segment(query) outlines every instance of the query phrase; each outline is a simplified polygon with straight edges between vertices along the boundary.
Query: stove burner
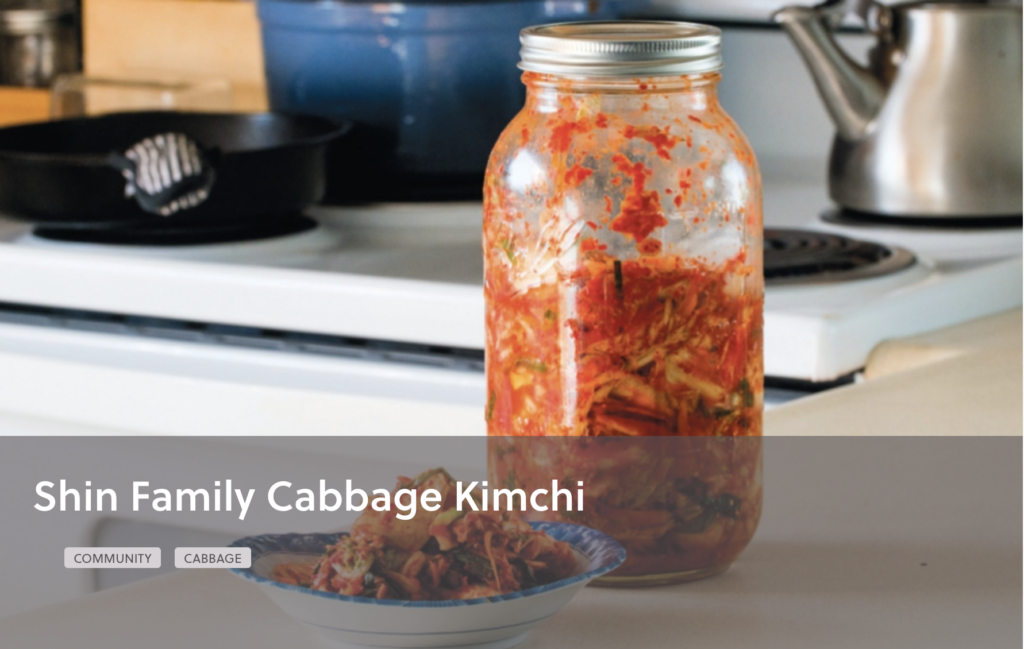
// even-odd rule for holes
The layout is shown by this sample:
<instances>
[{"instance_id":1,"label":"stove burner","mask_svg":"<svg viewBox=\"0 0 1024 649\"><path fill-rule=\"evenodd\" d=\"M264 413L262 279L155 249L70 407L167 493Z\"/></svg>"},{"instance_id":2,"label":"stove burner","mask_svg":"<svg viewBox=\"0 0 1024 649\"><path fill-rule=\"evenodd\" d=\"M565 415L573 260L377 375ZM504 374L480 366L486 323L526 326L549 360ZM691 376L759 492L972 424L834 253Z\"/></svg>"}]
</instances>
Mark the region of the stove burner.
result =
<instances>
[{"instance_id":1,"label":"stove burner","mask_svg":"<svg viewBox=\"0 0 1024 649\"><path fill-rule=\"evenodd\" d=\"M234 223L219 223L203 225L194 223L176 224L173 220L160 222L96 228L82 228L51 226L37 226L32 233L39 238L53 241L126 246L174 247L246 242L281 237L308 231L317 226L314 220L302 215L292 215L262 220Z\"/></svg>"},{"instance_id":2,"label":"stove burner","mask_svg":"<svg viewBox=\"0 0 1024 649\"><path fill-rule=\"evenodd\" d=\"M764 232L764 271L767 285L845 281L886 275L906 268L914 264L915 258L911 253L901 248L887 246L826 233L807 230L777 229L767 228Z\"/></svg>"}]
</instances>

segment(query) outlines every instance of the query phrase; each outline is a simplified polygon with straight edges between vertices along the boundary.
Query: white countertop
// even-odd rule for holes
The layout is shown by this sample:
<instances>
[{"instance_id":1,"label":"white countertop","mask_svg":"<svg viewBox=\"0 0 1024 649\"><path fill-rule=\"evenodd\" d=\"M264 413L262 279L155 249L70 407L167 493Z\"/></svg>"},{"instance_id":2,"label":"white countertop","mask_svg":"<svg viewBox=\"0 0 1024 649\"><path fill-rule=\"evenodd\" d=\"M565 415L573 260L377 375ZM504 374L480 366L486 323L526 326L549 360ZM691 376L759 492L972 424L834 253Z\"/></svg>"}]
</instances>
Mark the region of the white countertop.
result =
<instances>
[{"instance_id":1,"label":"white countertop","mask_svg":"<svg viewBox=\"0 0 1024 649\"><path fill-rule=\"evenodd\" d=\"M1020 646L1021 581L1021 438L911 438L768 438L765 453L765 507L761 526L751 546L731 571L709 580L676 586L638 590L584 589L563 611L531 633L523 648L588 647L636 647L923 648ZM255 587L226 572L196 570L170 574L0 620L0 646L22 649L68 647L87 649L222 647L320 649L325 645L281 611Z\"/></svg>"}]
</instances>

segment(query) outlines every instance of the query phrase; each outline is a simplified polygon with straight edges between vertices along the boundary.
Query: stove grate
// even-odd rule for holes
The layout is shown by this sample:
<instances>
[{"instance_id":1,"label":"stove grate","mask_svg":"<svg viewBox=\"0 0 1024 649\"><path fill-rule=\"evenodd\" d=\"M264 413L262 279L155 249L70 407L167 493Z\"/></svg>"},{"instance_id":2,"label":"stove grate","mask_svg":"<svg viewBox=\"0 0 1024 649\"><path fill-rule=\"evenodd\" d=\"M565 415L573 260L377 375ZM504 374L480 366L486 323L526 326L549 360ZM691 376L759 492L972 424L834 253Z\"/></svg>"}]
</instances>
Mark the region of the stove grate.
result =
<instances>
[{"instance_id":1,"label":"stove grate","mask_svg":"<svg viewBox=\"0 0 1024 649\"><path fill-rule=\"evenodd\" d=\"M75 227L64 225L37 225L34 230L35 237L52 241L122 246L173 247L249 242L288 236L312 230L318 224L312 218L297 214L263 219L235 222L202 224L176 221L172 219L104 227Z\"/></svg>"},{"instance_id":2,"label":"stove grate","mask_svg":"<svg viewBox=\"0 0 1024 649\"><path fill-rule=\"evenodd\" d=\"M917 261L911 253L903 249L817 231L766 228L764 232L764 272L767 285L845 281L887 275L912 266Z\"/></svg>"}]
</instances>

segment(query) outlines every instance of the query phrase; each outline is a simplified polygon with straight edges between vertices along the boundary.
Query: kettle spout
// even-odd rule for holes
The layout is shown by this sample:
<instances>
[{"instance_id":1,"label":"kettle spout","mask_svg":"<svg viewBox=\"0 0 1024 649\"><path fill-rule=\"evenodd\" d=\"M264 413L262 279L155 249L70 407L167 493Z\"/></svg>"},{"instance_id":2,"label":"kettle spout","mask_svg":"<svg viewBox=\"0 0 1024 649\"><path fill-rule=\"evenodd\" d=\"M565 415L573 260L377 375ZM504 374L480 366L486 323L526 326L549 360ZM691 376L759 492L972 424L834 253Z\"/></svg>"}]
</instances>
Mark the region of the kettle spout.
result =
<instances>
[{"instance_id":1,"label":"kettle spout","mask_svg":"<svg viewBox=\"0 0 1024 649\"><path fill-rule=\"evenodd\" d=\"M825 22L825 17L819 9L801 6L787 6L773 14L773 19L782 26L796 46L812 74L817 87L840 136L847 141L857 141L866 135L874 118L880 109L885 96L885 88L870 71L856 63L836 44Z\"/></svg>"}]
</instances>

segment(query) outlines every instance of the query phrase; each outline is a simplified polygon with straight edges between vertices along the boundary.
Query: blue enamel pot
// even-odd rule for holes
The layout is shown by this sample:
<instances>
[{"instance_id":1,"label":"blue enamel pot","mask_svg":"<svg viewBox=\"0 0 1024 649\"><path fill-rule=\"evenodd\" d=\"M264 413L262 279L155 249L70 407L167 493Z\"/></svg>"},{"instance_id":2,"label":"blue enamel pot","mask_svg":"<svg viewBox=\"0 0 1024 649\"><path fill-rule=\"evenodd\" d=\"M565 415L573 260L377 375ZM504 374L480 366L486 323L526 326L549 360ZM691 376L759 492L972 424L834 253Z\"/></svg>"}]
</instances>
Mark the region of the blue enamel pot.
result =
<instances>
[{"instance_id":1,"label":"blue enamel pot","mask_svg":"<svg viewBox=\"0 0 1024 649\"><path fill-rule=\"evenodd\" d=\"M478 197L489 152L502 130L523 105L524 93L518 68L519 31L529 25L563 21L611 18L610 3L557 0L374 3L333 0L258 0L270 103L273 110L349 119L357 124L346 145L346 159L332 162L329 194L361 198L441 198Z\"/></svg>"}]
</instances>

